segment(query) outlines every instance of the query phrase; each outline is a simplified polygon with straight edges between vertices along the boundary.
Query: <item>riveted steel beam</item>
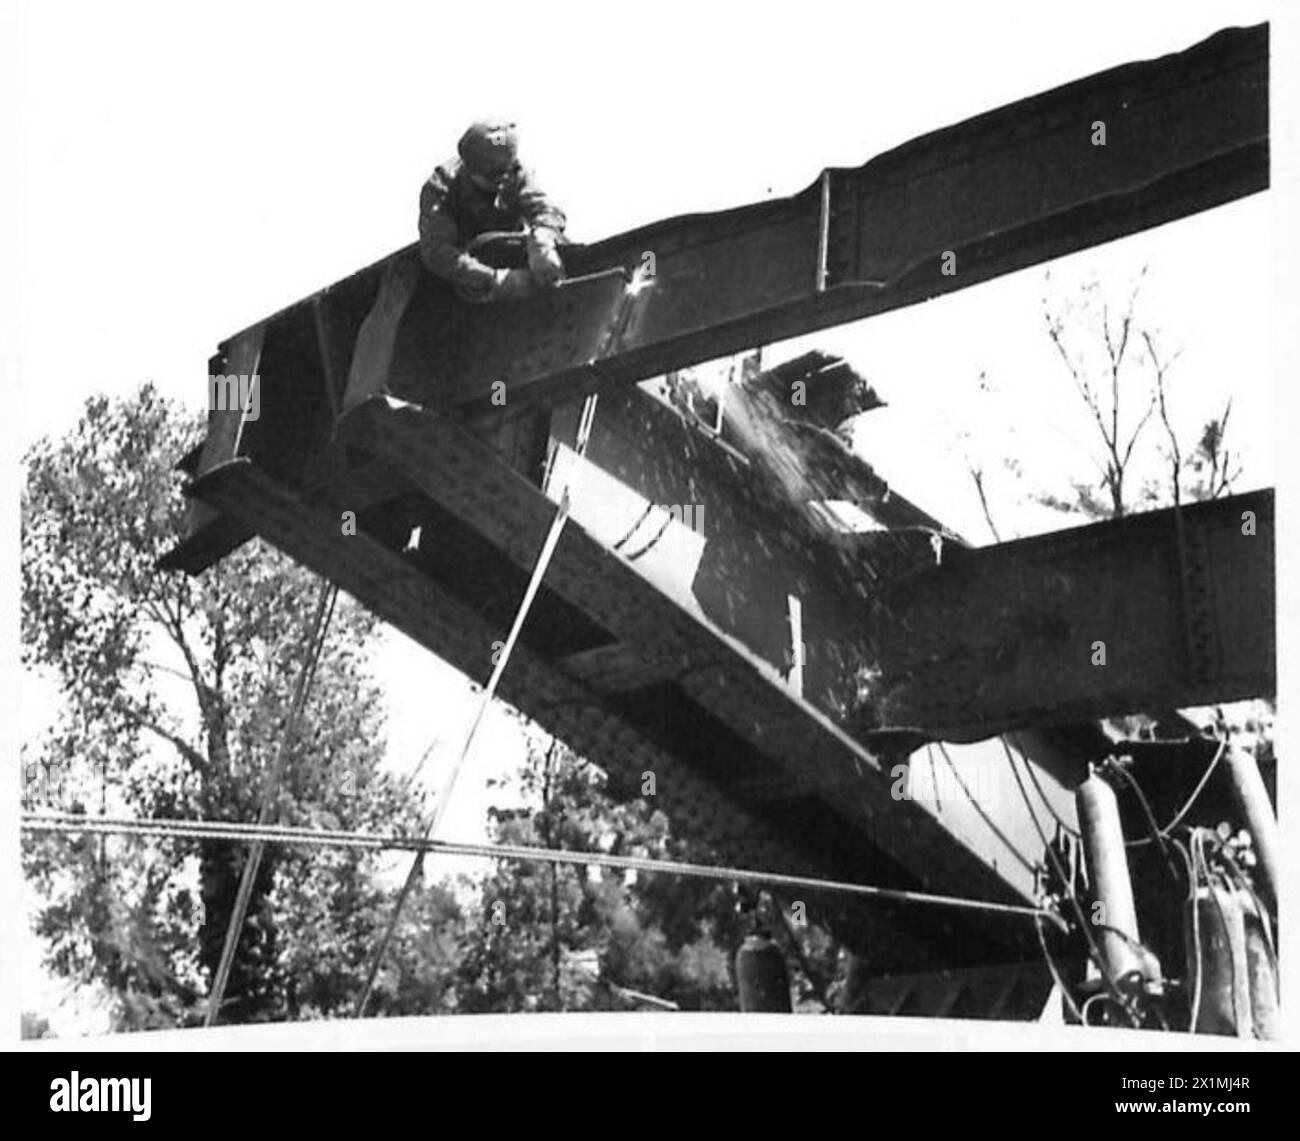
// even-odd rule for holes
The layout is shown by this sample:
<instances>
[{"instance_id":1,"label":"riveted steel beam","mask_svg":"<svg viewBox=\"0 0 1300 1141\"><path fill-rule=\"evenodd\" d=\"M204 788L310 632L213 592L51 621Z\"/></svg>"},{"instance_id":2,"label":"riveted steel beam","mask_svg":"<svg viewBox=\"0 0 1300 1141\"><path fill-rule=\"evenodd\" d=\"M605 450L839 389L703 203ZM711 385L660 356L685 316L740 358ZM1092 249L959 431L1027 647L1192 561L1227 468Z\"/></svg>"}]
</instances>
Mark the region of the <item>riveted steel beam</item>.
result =
<instances>
[{"instance_id":1,"label":"riveted steel beam","mask_svg":"<svg viewBox=\"0 0 1300 1141\"><path fill-rule=\"evenodd\" d=\"M1102 718L1148 709L1203 705L1275 693L1275 597L1273 493L1261 491L1129 517L981 549L949 548L943 565L892 584L874 613L874 636L881 672L871 710L887 725L920 726L947 739L975 739L1017 727Z\"/></svg>"},{"instance_id":2,"label":"riveted steel beam","mask_svg":"<svg viewBox=\"0 0 1300 1141\"><path fill-rule=\"evenodd\" d=\"M607 772L616 795L635 796L647 772L655 775L654 805L669 814L674 833L707 843L721 860L750 867L841 879L945 889L968 897L1024 902L971 851L909 804L893 804L899 827L861 807L876 791L839 789L839 796L811 794L773 802L743 769L711 768L701 760L722 742L706 740L686 754L658 743L632 713L547 654L544 640L528 637L528 624L501 682L499 694ZM303 565L329 578L384 620L473 677L489 671L493 644L505 631L455 594L464 582L445 581L378 542L363 530L350 536L337 524L342 503L321 495L308 499L242 457L205 471L188 490L190 495L223 511ZM809 901L848 945L886 947L883 964L930 963L954 957L976 963L1029 953L1033 938L1022 918L909 908L887 902L862 905L831 897ZM822 738L811 750L830 763L825 725L807 708L773 708L768 727L777 729L766 759L777 759L796 720ZM558 577L566 584L582 573L573 548L586 546L580 541L557 553L571 567ZM543 501L534 501L529 511L508 513L513 524L552 509ZM909 820L915 834L900 853L898 834ZM865 755L840 735L845 747L840 762ZM648 600L642 593L629 600L628 612ZM791 753L778 758L788 765L807 760ZM745 672L749 664L738 657L730 669ZM718 645L721 660L732 652Z\"/></svg>"},{"instance_id":3,"label":"riveted steel beam","mask_svg":"<svg viewBox=\"0 0 1300 1141\"><path fill-rule=\"evenodd\" d=\"M633 563L613 553L574 523L555 548L546 581L557 594L621 642L635 647L641 668L669 681L611 702L625 719L671 736L672 748L691 755L724 786L770 785L769 775L783 779L790 801L811 800L831 807L924 883L992 898L1007 892L1007 883L949 833L933 815L895 795L895 780L884 761L852 738L824 711L791 693L773 669L746 646L643 579ZM429 499L472 528L521 571L531 567L554 514L554 505L449 415L372 399L351 412L340 426L340 437L363 452L382 450L388 464Z\"/></svg>"},{"instance_id":4,"label":"riveted steel beam","mask_svg":"<svg viewBox=\"0 0 1300 1141\"><path fill-rule=\"evenodd\" d=\"M465 306L426 277L420 284L397 339L388 384L393 393L419 403L487 406L493 382L504 382L515 409L530 401L554 401L596 384L628 381L908 305L1260 191L1268 185L1268 36L1262 27L1225 30L1183 53L1112 69L913 140L856 168L830 170L799 195L718 213L669 219L568 252L567 263L580 280L549 298L497 307ZM606 276L615 266L630 274L652 267L635 293Z\"/></svg>"},{"instance_id":5,"label":"riveted steel beam","mask_svg":"<svg viewBox=\"0 0 1300 1141\"><path fill-rule=\"evenodd\" d=\"M542 304L524 303L503 312L462 306L428 283L412 304L421 317L399 343L392 373L393 392L420 403L484 404L493 381L504 381L517 408L526 399L555 400L593 383L627 381L926 300L1037 263L1203 210L1265 188L1268 183L1268 27L1225 30L1183 53L1112 69L911 141L856 168L827 170L810 188L792 197L718 213L665 220L570 252L568 264L579 275L620 268L654 267L640 292L612 294L600 278ZM432 332L451 325L450 337Z\"/></svg>"},{"instance_id":6,"label":"riveted steel beam","mask_svg":"<svg viewBox=\"0 0 1300 1141\"><path fill-rule=\"evenodd\" d=\"M1268 185L1268 27L1226 29L1184 52L1115 68L920 137L853 169L828 170L802 194L717 213L671 218L564 253L572 280L529 301L487 306L465 305L422 269L411 246L267 319L262 363L262 421L246 430L239 447L280 477L300 477L327 446L333 411L381 390L428 407L457 406L469 415L518 416L604 386L627 383L747 348L909 305L1257 192ZM209 521L171 561L194 572L241 539Z\"/></svg>"}]
</instances>

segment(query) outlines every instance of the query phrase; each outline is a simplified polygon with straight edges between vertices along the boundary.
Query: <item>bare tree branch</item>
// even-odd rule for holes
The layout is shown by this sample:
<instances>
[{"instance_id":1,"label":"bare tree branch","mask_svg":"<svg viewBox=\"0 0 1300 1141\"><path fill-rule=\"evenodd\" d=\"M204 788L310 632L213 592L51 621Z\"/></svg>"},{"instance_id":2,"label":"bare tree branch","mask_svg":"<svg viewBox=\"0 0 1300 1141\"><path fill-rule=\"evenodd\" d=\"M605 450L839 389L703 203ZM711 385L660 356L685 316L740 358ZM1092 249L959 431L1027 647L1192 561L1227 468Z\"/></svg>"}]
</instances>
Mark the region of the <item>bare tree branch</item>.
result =
<instances>
[{"instance_id":1,"label":"bare tree branch","mask_svg":"<svg viewBox=\"0 0 1300 1141\"><path fill-rule=\"evenodd\" d=\"M1211 465L1210 498L1216 498L1230 490L1231 484L1240 476L1242 468L1239 462L1235 471L1231 471L1231 455L1225 445L1228 424L1233 400L1229 398L1225 405L1225 410L1218 423L1218 430L1211 449Z\"/></svg>"},{"instance_id":2,"label":"bare tree branch","mask_svg":"<svg viewBox=\"0 0 1300 1141\"><path fill-rule=\"evenodd\" d=\"M201 712L206 716L208 711L208 696L211 690L184 633L180 619L163 610L151 600L144 604L147 611L158 622L181 651L191 675L191 679Z\"/></svg>"},{"instance_id":3,"label":"bare tree branch","mask_svg":"<svg viewBox=\"0 0 1300 1141\"><path fill-rule=\"evenodd\" d=\"M985 520L995 540L1001 542L1001 537L992 517L983 482L984 478L983 471L972 465L968 465L968 469L975 485Z\"/></svg>"},{"instance_id":4,"label":"bare tree branch","mask_svg":"<svg viewBox=\"0 0 1300 1141\"><path fill-rule=\"evenodd\" d=\"M168 674L188 683L192 682L192 678L189 674L158 663L142 659L140 659L137 664L150 671Z\"/></svg>"},{"instance_id":5,"label":"bare tree branch","mask_svg":"<svg viewBox=\"0 0 1300 1141\"><path fill-rule=\"evenodd\" d=\"M1160 393L1153 391L1152 395L1147 408L1134 431L1124 452L1123 463L1127 467L1137 440L1156 409Z\"/></svg>"},{"instance_id":6,"label":"bare tree branch","mask_svg":"<svg viewBox=\"0 0 1300 1141\"><path fill-rule=\"evenodd\" d=\"M1155 388L1161 419L1171 445L1172 485L1175 507L1181 504L1181 477L1182 457L1177 435L1173 427L1168 413L1165 377L1168 366L1162 362L1151 335L1145 329L1142 334L1155 372Z\"/></svg>"},{"instance_id":7,"label":"bare tree branch","mask_svg":"<svg viewBox=\"0 0 1300 1141\"><path fill-rule=\"evenodd\" d=\"M150 731L171 744L183 758L197 771L204 771L207 766L207 759L197 749L182 737L161 725L152 717L120 693L115 696L115 704L121 713L135 724Z\"/></svg>"},{"instance_id":8,"label":"bare tree branch","mask_svg":"<svg viewBox=\"0 0 1300 1141\"><path fill-rule=\"evenodd\" d=\"M1045 310L1045 318L1048 334L1067 368L1078 392L1085 405L1095 420L1103 438L1106 439L1106 428L1090 386L1085 376L1071 358L1061 335L1062 326L1059 320L1054 318Z\"/></svg>"}]
</instances>

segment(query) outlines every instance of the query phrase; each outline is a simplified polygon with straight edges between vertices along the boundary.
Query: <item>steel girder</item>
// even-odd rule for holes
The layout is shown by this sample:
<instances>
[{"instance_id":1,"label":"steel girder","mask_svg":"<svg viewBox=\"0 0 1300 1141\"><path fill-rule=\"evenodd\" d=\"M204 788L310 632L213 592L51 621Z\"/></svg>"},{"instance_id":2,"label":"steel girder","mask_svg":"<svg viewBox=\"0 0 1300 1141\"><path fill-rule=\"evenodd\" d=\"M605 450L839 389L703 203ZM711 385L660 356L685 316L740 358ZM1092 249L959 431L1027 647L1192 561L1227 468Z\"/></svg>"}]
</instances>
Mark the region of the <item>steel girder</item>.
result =
<instances>
[{"instance_id":1,"label":"steel girder","mask_svg":"<svg viewBox=\"0 0 1300 1141\"><path fill-rule=\"evenodd\" d=\"M521 304L506 322L490 311L457 305L429 288L412 305L422 329L450 329L452 335L400 346L393 366L394 391L415 401L483 404L492 381L504 380L517 407L525 397L553 401L583 386L632 380L912 304L1233 200L1268 186L1268 35L1262 27L1226 30L1182 53L1112 69L913 140L854 169L833 169L795 197L718 213L666 220L574 251L570 267L579 274L654 266L639 293L618 292L599 280L543 305ZM1106 145L1094 145L1096 124L1105 123Z\"/></svg>"},{"instance_id":2,"label":"steel girder","mask_svg":"<svg viewBox=\"0 0 1300 1141\"><path fill-rule=\"evenodd\" d=\"M948 740L975 739L1022 726L1050 724L1271 695L1275 692L1275 602L1273 493L1260 491L1105 522L980 549L948 547L943 565L891 584L874 610L874 638L882 671L874 713L885 726L915 725Z\"/></svg>"},{"instance_id":3,"label":"steel girder","mask_svg":"<svg viewBox=\"0 0 1300 1141\"><path fill-rule=\"evenodd\" d=\"M427 576L404 576L394 556L357 536L340 544L330 513L421 486L433 464L400 471L390 424L348 447L333 439L340 410L383 388L478 427L563 403L582 391L619 385L748 347L907 305L1258 191L1268 185L1268 34L1263 27L1227 30L1180 54L1117 68L915 140L854 170L829 170L801 195L721 213L668 220L566 253L573 281L527 305L466 307L421 272L409 247L224 342L209 371L258 373L262 416L245 423L240 409L213 412L207 442L186 459L197 510L170 564L197 572L257 532L357 594L367 605L470 673L492 627ZM869 725L845 725L782 691L732 638L676 615L642 627L668 654L647 654L624 638L554 657L527 645L506 693L580 750L614 771L643 764L683 773L672 818L746 862L888 879L1005 898L1026 893L978 841L961 840L885 796L883 764L860 745L870 729L911 745L936 731L968 736L1127 702L1140 683L1126 659L1110 692L1095 682L1084 705L1069 705L1070 672L1053 677L1046 704L1025 693L1034 670L1016 662L989 691L997 714L981 719L969 711L978 668L961 675L956 659L1005 665L977 631L906 618L924 595L949 614L965 586L953 577L911 579L911 547L890 554L910 580L870 584L880 596L849 635L881 649L887 689ZM454 500L486 535L507 507L536 531L546 506L490 450L424 492L433 500ZM695 705L714 706L717 752L732 772L647 736L645 727L666 722L651 701L671 678ZM1147 598L1175 577L1180 622L1234 571L1210 559L1210 576L1158 554L1149 562L1110 552L1115 574L1136 575ZM986 962L1016 957L1026 930L926 921L919 943ZM637 625L635 608L619 603L593 553L571 538L558 561L569 598L604 609L603 620ZM1244 681L1214 662L1243 648L1220 630L1218 648L1186 647L1177 674L1203 691L1225 676L1237 687L1263 685L1257 647L1245 647ZM1032 603L1052 600L1053 560L1034 546L1024 548L1024 621L1036 621ZM988 600L997 560L1016 556L976 551L966 571ZM526 566L532 551L503 533L494 538L505 562ZM962 683L947 706L914 682L926 670L932 687ZM684 676L673 656L684 647L699 665ZM507 409L486 400L495 381L505 382ZM858 473L862 499L877 494L867 473ZM736 771L736 757L765 761L753 771ZM1093 125L1106 123L1106 146L1093 146ZM912 919L897 916L895 931L920 933ZM957 555L940 571L962 572ZM1135 648L1154 660L1155 643Z\"/></svg>"},{"instance_id":4,"label":"steel girder","mask_svg":"<svg viewBox=\"0 0 1300 1141\"><path fill-rule=\"evenodd\" d=\"M616 795L634 796L646 771L655 773L657 804L669 814L675 833L708 844L722 861L759 868L941 891L1005 902L1029 902L978 854L917 806L892 801L882 762L805 704L774 685L741 647L681 613L572 525L557 550L548 587L533 609L586 594L592 612L619 639L642 636L657 675L631 682L638 690L624 690L617 674L590 668L589 652L570 654L552 644L546 629L531 619L500 683L502 696L605 770ZM484 616L461 576L433 576L364 533L345 535L338 514L354 503L345 477L339 490L304 497L244 458L217 466L192 483L188 493L228 514L307 567L337 583L376 614L472 677L488 673L494 641L504 637L509 614ZM1032 933L1024 918L810 897L807 902L849 946L874 950L873 961L896 970L1001 961L1031 953ZM497 515L500 557L524 569L536 555L537 526L544 528L552 505L502 465L485 484L467 470L464 478L438 481L441 499L461 516ZM395 467L382 477L401 488L403 473L420 477L426 465L442 476L475 442L453 425L413 409L391 412L369 405L352 418L348 434L363 447L375 431L395 445ZM659 678L670 676L689 692L674 714L693 707L692 748L661 737L671 720L636 699L661 695ZM765 795L764 772L781 795ZM655 620L666 624L661 639L652 634Z\"/></svg>"},{"instance_id":5,"label":"steel girder","mask_svg":"<svg viewBox=\"0 0 1300 1141\"><path fill-rule=\"evenodd\" d=\"M420 268L412 246L262 321L223 344L211 370L227 368L257 341L262 419L226 439L279 474L301 473L327 444L333 417L344 404L382 390L429 407L460 406L498 418L504 411L488 403L495 381L506 386L508 416L609 384L630 382L750 347L908 305L1257 192L1268 185L1268 27L1226 29L1184 52L1111 69L911 141L857 168L829 170L800 195L717 213L669 219L566 252L573 281L532 301L494 306L466 306ZM210 518L174 565L199 570L248 536ZM208 446L200 470L239 453ZM1105 123L1106 145L1094 145L1094 124ZM629 289L631 275L652 266L654 272Z\"/></svg>"}]
</instances>

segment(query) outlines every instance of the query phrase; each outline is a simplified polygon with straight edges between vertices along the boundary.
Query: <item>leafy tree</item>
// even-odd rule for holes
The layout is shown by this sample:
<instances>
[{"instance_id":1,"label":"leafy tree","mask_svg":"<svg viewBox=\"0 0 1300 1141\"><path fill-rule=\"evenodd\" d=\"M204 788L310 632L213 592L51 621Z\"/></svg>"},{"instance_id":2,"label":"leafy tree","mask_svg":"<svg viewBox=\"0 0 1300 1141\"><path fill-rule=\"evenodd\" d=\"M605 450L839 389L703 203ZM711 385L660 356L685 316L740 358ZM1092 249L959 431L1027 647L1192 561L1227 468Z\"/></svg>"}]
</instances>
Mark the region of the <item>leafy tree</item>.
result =
<instances>
[{"instance_id":1,"label":"leafy tree","mask_svg":"<svg viewBox=\"0 0 1300 1141\"><path fill-rule=\"evenodd\" d=\"M281 738L319 588L310 574L259 542L248 544L197 578L156 570L156 562L180 532L185 505L172 467L202 430L147 384L126 400L90 399L78 424L62 440L42 440L29 451L22 501L22 632L24 663L54 675L62 698L57 726L24 754L26 806L212 820L255 821L265 774ZM45 899L37 923L52 970L83 985L101 984L114 998L117 1026L131 1028L192 1024L201 1018L248 848L233 842L43 835L24 840L25 867ZM372 854L267 846L230 979L223 1020L249 1021L332 1013L350 1004L390 892L376 881ZM399 827L413 820L417 806L381 769L382 696L368 673L367 649L377 621L362 608L340 599L324 643L314 684L274 809L280 822L340 828ZM382 979L373 1010L400 1009L404 992ZM428 962L407 963L415 979L426 978ZM455 909L443 898L439 918L454 921Z\"/></svg>"},{"instance_id":2,"label":"leafy tree","mask_svg":"<svg viewBox=\"0 0 1300 1141\"><path fill-rule=\"evenodd\" d=\"M736 1008L732 960L745 931L735 888L720 881L590 867L504 861L481 885L478 921L466 929L462 942L459 993L461 1009L490 1011L626 1009L648 1005L700 1010ZM673 836L668 818L643 799L623 803L610 794L604 772L557 741L533 734L521 773L522 805L492 812L492 832L497 842L708 863L718 862L708 847ZM825 980L833 974L839 949L819 927L801 930L782 924L778 936L785 942L802 1008L830 1009Z\"/></svg>"},{"instance_id":3,"label":"leafy tree","mask_svg":"<svg viewBox=\"0 0 1300 1141\"><path fill-rule=\"evenodd\" d=\"M61 702L54 729L24 749L25 807L246 822L257 818L263 782L282 736L320 587L307 572L255 541L193 579L155 569L181 529L184 506L172 465L201 433L201 422L180 413L147 384L127 400L92 399L72 432L31 448L23 497L23 660L57 680ZM732 960L745 928L734 887L719 882L504 860L480 881L421 883L409 900L368 1009L378 1015L461 1011L586 1010L668 1004L687 1009L735 1009ZM81 986L102 988L111 997L115 1026L125 1029L193 1025L201 1020L248 850L244 844L193 839L27 834L23 862L43 901L36 921L50 969ZM350 1013L396 894L391 863L355 850L270 845L264 855L221 1014L226 1022L309 1018ZM366 664L375 618L341 598L330 622L312 689L273 809L276 821L326 828L415 832L425 806L381 770L383 702ZM672 835L668 820L645 800L622 803L609 794L603 772L558 743L533 735L521 776L522 804L495 811L491 833L504 842L712 862L713 852ZM797 929L781 921L775 933L787 946L802 1005L824 1010L837 948L820 929Z\"/></svg>"}]
</instances>

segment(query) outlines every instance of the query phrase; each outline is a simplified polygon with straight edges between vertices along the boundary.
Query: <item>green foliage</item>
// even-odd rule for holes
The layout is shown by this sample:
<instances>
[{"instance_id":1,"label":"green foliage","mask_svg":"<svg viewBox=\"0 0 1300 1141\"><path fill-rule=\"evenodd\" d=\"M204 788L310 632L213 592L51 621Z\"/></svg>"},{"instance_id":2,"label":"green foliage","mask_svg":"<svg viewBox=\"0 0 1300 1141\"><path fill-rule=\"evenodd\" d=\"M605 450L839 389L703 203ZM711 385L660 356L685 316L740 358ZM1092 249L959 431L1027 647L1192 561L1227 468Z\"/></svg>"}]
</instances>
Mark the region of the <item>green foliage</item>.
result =
<instances>
[{"instance_id":1,"label":"green foliage","mask_svg":"<svg viewBox=\"0 0 1300 1141\"><path fill-rule=\"evenodd\" d=\"M57 726L24 755L27 806L243 821L256 819L263 779L281 737L319 587L311 575L260 543L248 544L196 579L154 568L179 533L185 507L172 466L201 433L200 422L179 413L146 384L129 400L92 399L66 438L38 443L29 453L23 498L22 597L23 656L28 667L53 674L62 700ZM247 849L228 842L44 836L24 841L24 866L45 901L37 923L51 969L79 984L106 987L120 1028L184 1025L197 1022L221 948ZM364 956L392 892L375 881L375 855L268 847L231 977L225 1020L248 1021L340 1012L354 1000ZM418 808L381 769L382 697L368 672L367 651L377 620L357 606L340 599L276 806L277 819L285 823L353 829L410 825ZM381 987L374 1008L389 1010L399 996Z\"/></svg>"},{"instance_id":2,"label":"green foliage","mask_svg":"<svg viewBox=\"0 0 1300 1141\"><path fill-rule=\"evenodd\" d=\"M690 1010L734 1010L736 1006L732 962L746 925L734 886L717 881L585 866L559 866L503 861L481 885L478 915L462 939L459 975L460 1009L486 1011L635 1009L646 1003L644 995ZM673 836L667 818L644 799L621 803L609 794L604 773L552 739L544 744L534 736L521 775L524 805L493 812L492 829L497 842L707 863L718 862L707 848ZM797 938L813 963L831 973L839 948L818 928L803 933L783 932L799 996L815 1009L827 1008L823 986L808 979L791 939Z\"/></svg>"},{"instance_id":3,"label":"green foliage","mask_svg":"<svg viewBox=\"0 0 1300 1141\"><path fill-rule=\"evenodd\" d=\"M184 506L173 464L201 435L201 426L144 386L130 400L93 399L70 434L31 449L23 494L22 619L24 662L57 682L61 703L57 724L24 752L25 807L213 820L256 820L263 783L280 740L321 586L304 570L255 541L194 579L155 567L181 530ZM653 998L687 1009L735 1009L731 960L746 928L734 887L713 881L504 860L479 882L419 884L409 900L368 1006L372 1015L638 1008ZM78 985L105 991L120 1030L194 1025L200 1022L248 851L244 845L215 841L40 834L23 838L24 869L43 901L36 924L50 970ZM350 1013L391 910L404 860L351 850L271 846L265 852L229 984L222 1020L243 1022L340 1016ZM416 833L426 807L379 767L384 747L382 699L367 667L374 617L340 597L278 798L274 820L313 827ZM604 774L558 744L533 738L520 777L523 803L494 811L490 831L499 842L711 862L714 853L673 836L666 818L644 799L621 803L608 793ZM837 948L823 931L781 928L802 1002L823 1009Z\"/></svg>"}]
</instances>

